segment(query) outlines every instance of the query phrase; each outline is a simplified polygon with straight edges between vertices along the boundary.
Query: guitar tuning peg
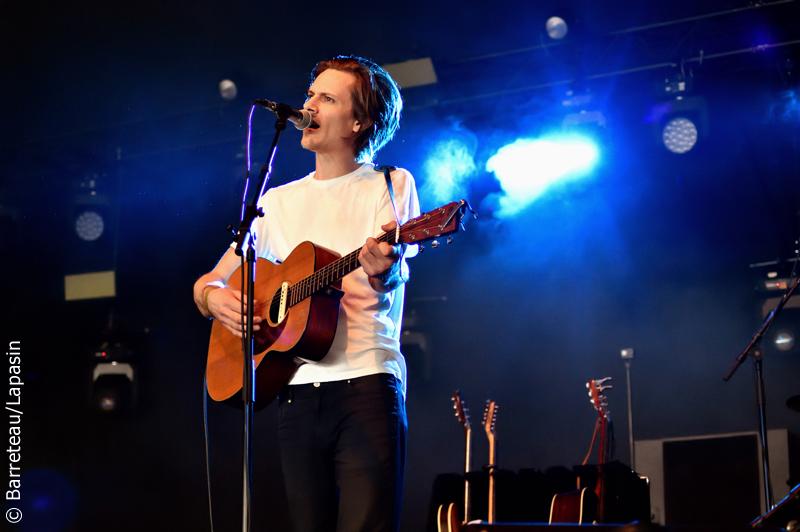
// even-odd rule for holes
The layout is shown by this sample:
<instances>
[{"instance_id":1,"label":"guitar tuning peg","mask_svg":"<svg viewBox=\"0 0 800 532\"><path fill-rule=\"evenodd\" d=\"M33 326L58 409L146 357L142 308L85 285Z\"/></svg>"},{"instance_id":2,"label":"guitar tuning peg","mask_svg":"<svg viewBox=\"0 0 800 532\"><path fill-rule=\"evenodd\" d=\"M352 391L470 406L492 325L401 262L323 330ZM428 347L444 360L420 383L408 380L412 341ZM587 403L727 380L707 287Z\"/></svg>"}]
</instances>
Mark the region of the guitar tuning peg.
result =
<instances>
[{"instance_id":1,"label":"guitar tuning peg","mask_svg":"<svg viewBox=\"0 0 800 532\"><path fill-rule=\"evenodd\" d=\"M439 243L438 240L432 240L431 242L431 246L434 248L438 248L439 247Z\"/></svg>"},{"instance_id":2,"label":"guitar tuning peg","mask_svg":"<svg viewBox=\"0 0 800 532\"><path fill-rule=\"evenodd\" d=\"M452 236L448 236L447 240L447 244L451 244L453 239Z\"/></svg>"},{"instance_id":3,"label":"guitar tuning peg","mask_svg":"<svg viewBox=\"0 0 800 532\"><path fill-rule=\"evenodd\" d=\"M418 245L418 253L422 253L425 249L425 248L424 244L420 243Z\"/></svg>"}]
</instances>

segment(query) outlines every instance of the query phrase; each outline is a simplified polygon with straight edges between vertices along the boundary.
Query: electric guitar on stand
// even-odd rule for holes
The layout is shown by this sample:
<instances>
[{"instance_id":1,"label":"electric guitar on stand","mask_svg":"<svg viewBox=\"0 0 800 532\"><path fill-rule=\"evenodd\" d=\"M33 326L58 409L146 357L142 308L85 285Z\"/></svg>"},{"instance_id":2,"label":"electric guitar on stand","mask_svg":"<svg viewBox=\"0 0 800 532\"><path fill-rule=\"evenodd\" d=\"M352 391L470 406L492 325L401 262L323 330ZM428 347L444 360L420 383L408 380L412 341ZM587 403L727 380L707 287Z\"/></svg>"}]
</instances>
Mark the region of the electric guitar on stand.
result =
<instances>
[{"instance_id":1,"label":"electric guitar on stand","mask_svg":"<svg viewBox=\"0 0 800 532\"><path fill-rule=\"evenodd\" d=\"M496 402L488 399L484 414L483 426L489 442L489 463L486 467L489 474L489 484L488 511L487 522L492 525L496 519L495 490L495 474L497 466L496 461L496 429L497 407Z\"/></svg>"},{"instance_id":2,"label":"electric guitar on stand","mask_svg":"<svg viewBox=\"0 0 800 532\"><path fill-rule=\"evenodd\" d=\"M471 426L467 408L464 403L459 394L459 390L456 390L452 399L456 417L462 425L465 435L465 468L464 491L464 517L463 521L459 519L457 507L456 503L450 503L446 509L444 504L439 506L437 518L438 524L438 532L459 532L461 523L465 524L469 522L470 510L470 490L469 481L467 475L470 471L471 467Z\"/></svg>"}]
</instances>

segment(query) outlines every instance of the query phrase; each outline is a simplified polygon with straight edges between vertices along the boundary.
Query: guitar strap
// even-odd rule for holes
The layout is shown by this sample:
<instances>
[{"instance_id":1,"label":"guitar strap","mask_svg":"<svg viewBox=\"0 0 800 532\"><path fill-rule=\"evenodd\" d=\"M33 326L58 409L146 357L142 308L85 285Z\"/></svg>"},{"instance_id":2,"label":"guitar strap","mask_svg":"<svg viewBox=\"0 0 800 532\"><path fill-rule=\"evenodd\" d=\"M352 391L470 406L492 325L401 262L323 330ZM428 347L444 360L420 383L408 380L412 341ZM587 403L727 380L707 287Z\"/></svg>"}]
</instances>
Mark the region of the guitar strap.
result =
<instances>
[{"instance_id":1,"label":"guitar strap","mask_svg":"<svg viewBox=\"0 0 800 532\"><path fill-rule=\"evenodd\" d=\"M395 217L397 225L395 243L399 242L399 233L401 224L399 218L396 207L393 187L390 172L396 170L397 167L385 165L380 166L376 166L375 171L382 171L384 175Z\"/></svg>"}]
</instances>

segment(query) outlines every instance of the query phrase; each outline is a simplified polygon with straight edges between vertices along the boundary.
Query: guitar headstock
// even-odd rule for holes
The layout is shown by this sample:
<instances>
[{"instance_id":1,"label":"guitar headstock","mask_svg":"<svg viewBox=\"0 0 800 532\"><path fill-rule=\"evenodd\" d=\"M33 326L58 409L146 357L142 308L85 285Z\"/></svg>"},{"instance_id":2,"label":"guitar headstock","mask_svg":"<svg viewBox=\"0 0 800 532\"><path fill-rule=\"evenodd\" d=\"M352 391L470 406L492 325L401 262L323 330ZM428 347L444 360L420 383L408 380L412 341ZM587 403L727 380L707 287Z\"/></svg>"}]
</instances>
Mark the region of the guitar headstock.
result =
<instances>
[{"instance_id":1,"label":"guitar headstock","mask_svg":"<svg viewBox=\"0 0 800 532\"><path fill-rule=\"evenodd\" d=\"M607 377L599 380L591 380L585 385L589 390L590 401L600 417L606 420L610 419L610 414L607 409L608 405L606 401L607 399L603 393L604 390L612 388L612 385L604 383L611 380L611 377Z\"/></svg>"},{"instance_id":2,"label":"guitar headstock","mask_svg":"<svg viewBox=\"0 0 800 532\"><path fill-rule=\"evenodd\" d=\"M460 398L460 394L459 390L456 390L452 399L453 403L453 407L455 411L455 415L464 428L465 432L469 433L471 430L470 418L469 417L468 410L462 399Z\"/></svg>"},{"instance_id":3,"label":"guitar headstock","mask_svg":"<svg viewBox=\"0 0 800 532\"><path fill-rule=\"evenodd\" d=\"M496 436L496 430L497 410L498 408L494 400L487 400L486 407L484 413L483 426L488 438L492 441Z\"/></svg>"},{"instance_id":4,"label":"guitar headstock","mask_svg":"<svg viewBox=\"0 0 800 532\"><path fill-rule=\"evenodd\" d=\"M407 222L400 227L400 236L399 241L394 243L418 244L457 232L464 225L460 222L468 209L477 217L465 199L442 206L423 214ZM439 244L435 242L431 245L435 247ZM393 236L391 230L387 235Z\"/></svg>"}]
</instances>

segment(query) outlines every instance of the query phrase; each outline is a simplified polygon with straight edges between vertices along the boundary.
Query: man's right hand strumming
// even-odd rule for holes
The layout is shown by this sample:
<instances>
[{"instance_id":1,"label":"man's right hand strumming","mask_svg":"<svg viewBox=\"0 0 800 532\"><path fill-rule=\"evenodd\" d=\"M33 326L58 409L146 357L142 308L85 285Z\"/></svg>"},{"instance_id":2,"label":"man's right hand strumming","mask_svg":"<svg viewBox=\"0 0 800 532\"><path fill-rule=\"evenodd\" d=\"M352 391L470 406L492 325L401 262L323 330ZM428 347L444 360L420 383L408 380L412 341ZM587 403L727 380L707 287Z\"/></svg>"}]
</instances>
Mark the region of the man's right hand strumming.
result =
<instances>
[{"instance_id":1,"label":"man's right hand strumming","mask_svg":"<svg viewBox=\"0 0 800 532\"><path fill-rule=\"evenodd\" d=\"M242 337L242 311L247 312L246 301L242 302L242 293L225 284L231 274L239 264L239 258L229 249L213 270L199 278L194 285L194 300L199 310L204 317L218 319L222 325L237 337ZM254 315L254 331L260 330L261 317Z\"/></svg>"}]
</instances>

